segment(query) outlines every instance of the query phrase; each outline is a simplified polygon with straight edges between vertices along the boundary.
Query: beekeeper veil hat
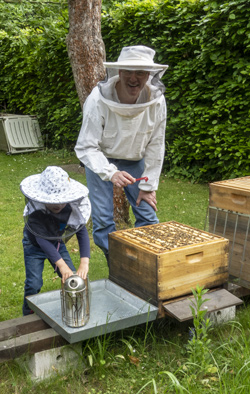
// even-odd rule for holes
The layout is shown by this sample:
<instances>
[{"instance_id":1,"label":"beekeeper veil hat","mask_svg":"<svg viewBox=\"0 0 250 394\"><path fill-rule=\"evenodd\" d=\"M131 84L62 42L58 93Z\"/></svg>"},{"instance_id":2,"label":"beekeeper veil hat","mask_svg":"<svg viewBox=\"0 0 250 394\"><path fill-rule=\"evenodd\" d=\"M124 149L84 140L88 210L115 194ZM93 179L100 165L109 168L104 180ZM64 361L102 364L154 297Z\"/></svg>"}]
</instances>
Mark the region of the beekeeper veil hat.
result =
<instances>
[{"instance_id":1,"label":"beekeeper veil hat","mask_svg":"<svg viewBox=\"0 0 250 394\"><path fill-rule=\"evenodd\" d=\"M169 66L155 63L154 62L155 51L148 47L139 45L137 46L131 46L122 48L120 55L116 62L103 62L104 66L108 69L123 70L123 69L128 70L141 70L148 71L152 74L157 74L160 70L160 78Z\"/></svg>"},{"instance_id":2,"label":"beekeeper veil hat","mask_svg":"<svg viewBox=\"0 0 250 394\"><path fill-rule=\"evenodd\" d=\"M161 80L161 79L165 72L168 67L168 65L159 64L154 62L155 51L151 48L141 45L131 46L122 48L121 52L116 62L105 62L103 63L106 69L106 79L98 84L101 91L106 82L108 82L110 79L118 76L120 70L143 71L147 71L150 73L148 83L158 88L161 93L164 93L165 87Z\"/></svg>"},{"instance_id":3,"label":"beekeeper veil hat","mask_svg":"<svg viewBox=\"0 0 250 394\"><path fill-rule=\"evenodd\" d=\"M48 239L56 239L71 235L88 223L91 211L91 207L88 195L88 191L87 187L75 180L69 177L68 173L61 168L56 166L48 166L42 173L29 176L22 181L20 185L21 191L26 198L26 203L23 215L28 229L35 235ZM65 208L57 214L49 209L51 205L65 205Z\"/></svg>"}]
</instances>

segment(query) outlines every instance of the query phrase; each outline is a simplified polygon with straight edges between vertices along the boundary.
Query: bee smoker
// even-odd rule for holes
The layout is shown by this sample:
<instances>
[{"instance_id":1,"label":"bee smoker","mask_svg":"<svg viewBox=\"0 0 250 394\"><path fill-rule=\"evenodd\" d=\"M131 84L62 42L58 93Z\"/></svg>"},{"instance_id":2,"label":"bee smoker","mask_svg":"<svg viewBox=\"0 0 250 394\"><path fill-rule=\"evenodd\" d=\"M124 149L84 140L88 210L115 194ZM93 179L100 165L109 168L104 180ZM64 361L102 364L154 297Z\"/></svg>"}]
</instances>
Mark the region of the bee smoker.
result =
<instances>
[{"instance_id":1,"label":"bee smoker","mask_svg":"<svg viewBox=\"0 0 250 394\"><path fill-rule=\"evenodd\" d=\"M61 295L61 299L62 319L65 324L70 327L81 327L87 324L90 314L89 289L89 283L88 278L85 280L75 274L66 279L64 284L62 283Z\"/></svg>"}]
</instances>

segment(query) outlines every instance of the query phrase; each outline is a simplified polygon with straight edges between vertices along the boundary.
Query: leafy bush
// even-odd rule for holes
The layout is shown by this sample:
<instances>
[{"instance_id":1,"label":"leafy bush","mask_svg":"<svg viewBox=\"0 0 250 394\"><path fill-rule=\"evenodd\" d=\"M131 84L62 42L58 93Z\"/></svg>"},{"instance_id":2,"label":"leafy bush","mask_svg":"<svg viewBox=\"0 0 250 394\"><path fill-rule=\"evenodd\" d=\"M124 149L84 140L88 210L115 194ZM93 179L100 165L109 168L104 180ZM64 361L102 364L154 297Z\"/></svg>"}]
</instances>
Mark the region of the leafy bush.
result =
<instances>
[{"instance_id":1,"label":"leafy bush","mask_svg":"<svg viewBox=\"0 0 250 394\"><path fill-rule=\"evenodd\" d=\"M209 181L249 175L250 143L249 137L250 125L249 113L250 93L249 75L250 71L250 10L248 0L213 1L207 0L129 0L125 2L113 2L106 0L103 7L102 30L108 60L116 60L122 46L141 44L153 47L156 51L156 62L170 65L163 78L166 88L166 98L168 106L168 119L166 133L166 156L164 168L171 176L184 177L197 181ZM0 3L1 20L0 31L1 50L0 55L0 87L1 91L0 104L5 112L11 112L37 115L44 135L48 134L50 146L56 147L75 142L80 128L81 118L81 110L67 53L65 40L68 30L68 12L60 3L51 5L40 2L33 4L25 0L20 4Z\"/></svg>"},{"instance_id":2,"label":"leafy bush","mask_svg":"<svg viewBox=\"0 0 250 394\"><path fill-rule=\"evenodd\" d=\"M249 159L249 129L250 125L249 110L249 59L249 32L249 8L247 2L241 1L225 3L220 1L216 3L203 2L206 14L202 16L193 24L192 33L194 56L182 59L174 66L173 77L167 87L167 91L171 90L176 96L174 102L170 103L171 109L168 133L170 140L170 147L169 151L172 162L168 164L172 174L180 173L196 179L209 180L242 176L250 174Z\"/></svg>"},{"instance_id":3,"label":"leafy bush","mask_svg":"<svg viewBox=\"0 0 250 394\"><path fill-rule=\"evenodd\" d=\"M170 65L163 79L166 87L166 98L168 106L168 118L166 134L166 156L164 168L174 177L186 177L194 180L207 181L243 176L250 174L249 160L250 156L249 125L249 98L250 92L249 75L250 13L248 1L244 0L226 2L221 0L212 2L207 0L193 1L171 1L165 0L156 4L143 1L133 1L118 5L103 22L103 34L106 43L108 56L114 59L117 55L119 44L142 44L154 47L157 52L156 61ZM126 32L129 30L133 38L129 40Z\"/></svg>"},{"instance_id":4,"label":"leafy bush","mask_svg":"<svg viewBox=\"0 0 250 394\"><path fill-rule=\"evenodd\" d=\"M5 15L0 26L0 39L1 43L0 66L2 70L0 75L1 97L1 109L10 113L37 114L43 135L48 135L50 147L58 148L70 142L74 143L81 124L81 110L75 87L71 67L67 53L65 37L68 31L68 10L61 7L59 3L53 7L45 5L41 2L36 4L25 2L21 4L0 4L1 15Z\"/></svg>"}]
</instances>

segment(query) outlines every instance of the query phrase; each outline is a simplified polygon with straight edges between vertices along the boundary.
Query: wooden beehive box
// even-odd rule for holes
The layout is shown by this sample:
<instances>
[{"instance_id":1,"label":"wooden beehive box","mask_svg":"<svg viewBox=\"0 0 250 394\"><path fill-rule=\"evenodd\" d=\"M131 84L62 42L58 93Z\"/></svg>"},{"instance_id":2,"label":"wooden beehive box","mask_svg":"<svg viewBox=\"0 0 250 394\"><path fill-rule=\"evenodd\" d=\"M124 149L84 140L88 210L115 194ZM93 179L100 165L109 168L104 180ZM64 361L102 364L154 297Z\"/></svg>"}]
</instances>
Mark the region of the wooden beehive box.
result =
<instances>
[{"instance_id":1,"label":"wooden beehive box","mask_svg":"<svg viewBox=\"0 0 250 394\"><path fill-rule=\"evenodd\" d=\"M220 209L214 209L214 207L209 207L209 232L222 236L229 240L229 258L228 271L230 276L239 279L238 283L245 287L250 288L250 215L242 214Z\"/></svg>"},{"instance_id":2,"label":"wooden beehive box","mask_svg":"<svg viewBox=\"0 0 250 394\"><path fill-rule=\"evenodd\" d=\"M237 283L245 287L250 288L250 241L249 237L250 211L250 176L210 183L209 188L209 231L213 233L229 239L229 273L230 277L237 278Z\"/></svg>"},{"instance_id":3,"label":"wooden beehive box","mask_svg":"<svg viewBox=\"0 0 250 394\"><path fill-rule=\"evenodd\" d=\"M109 266L109 279L140 297L156 305L165 300L173 299L180 296L190 294L192 288L196 288L197 284L206 288L211 288L219 286L226 282L228 278L228 239L172 221L153 225L114 232L109 235Z\"/></svg>"},{"instance_id":4,"label":"wooden beehive box","mask_svg":"<svg viewBox=\"0 0 250 394\"><path fill-rule=\"evenodd\" d=\"M241 213L250 214L250 175L245 177L239 178L222 181L210 183L209 188L209 204L210 206L232 211Z\"/></svg>"}]
</instances>

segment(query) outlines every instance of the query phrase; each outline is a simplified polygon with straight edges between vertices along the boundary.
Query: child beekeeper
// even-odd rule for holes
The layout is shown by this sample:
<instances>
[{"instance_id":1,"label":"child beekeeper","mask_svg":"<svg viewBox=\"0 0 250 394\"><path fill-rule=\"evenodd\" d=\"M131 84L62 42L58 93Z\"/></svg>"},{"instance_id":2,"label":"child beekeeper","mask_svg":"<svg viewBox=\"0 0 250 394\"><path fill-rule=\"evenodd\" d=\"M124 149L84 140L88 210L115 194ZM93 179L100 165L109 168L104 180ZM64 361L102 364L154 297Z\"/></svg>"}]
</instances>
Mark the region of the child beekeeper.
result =
<instances>
[{"instance_id":1,"label":"child beekeeper","mask_svg":"<svg viewBox=\"0 0 250 394\"><path fill-rule=\"evenodd\" d=\"M24 291L23 316L34 312L29 308L26 298L27 296L39 293L43 284L42 278L45 260L48 259L54 270L61 277L63 282L76 271L79 276L86 279L89 268L90 248L89 238L87 230L85 226L89 220L91 209L87 187L76 181L70 178L68 174L62 168L55 166L49 166L40 174L31 175L23 180L20 185L20 188L25 197L26 203L23 215L25 223L23 234L23 246L26 277ZM65 244L68 239L76 233L79 246L80 258L80 264L77 270L75 268Z\"/></svg>"}]
</instances>

